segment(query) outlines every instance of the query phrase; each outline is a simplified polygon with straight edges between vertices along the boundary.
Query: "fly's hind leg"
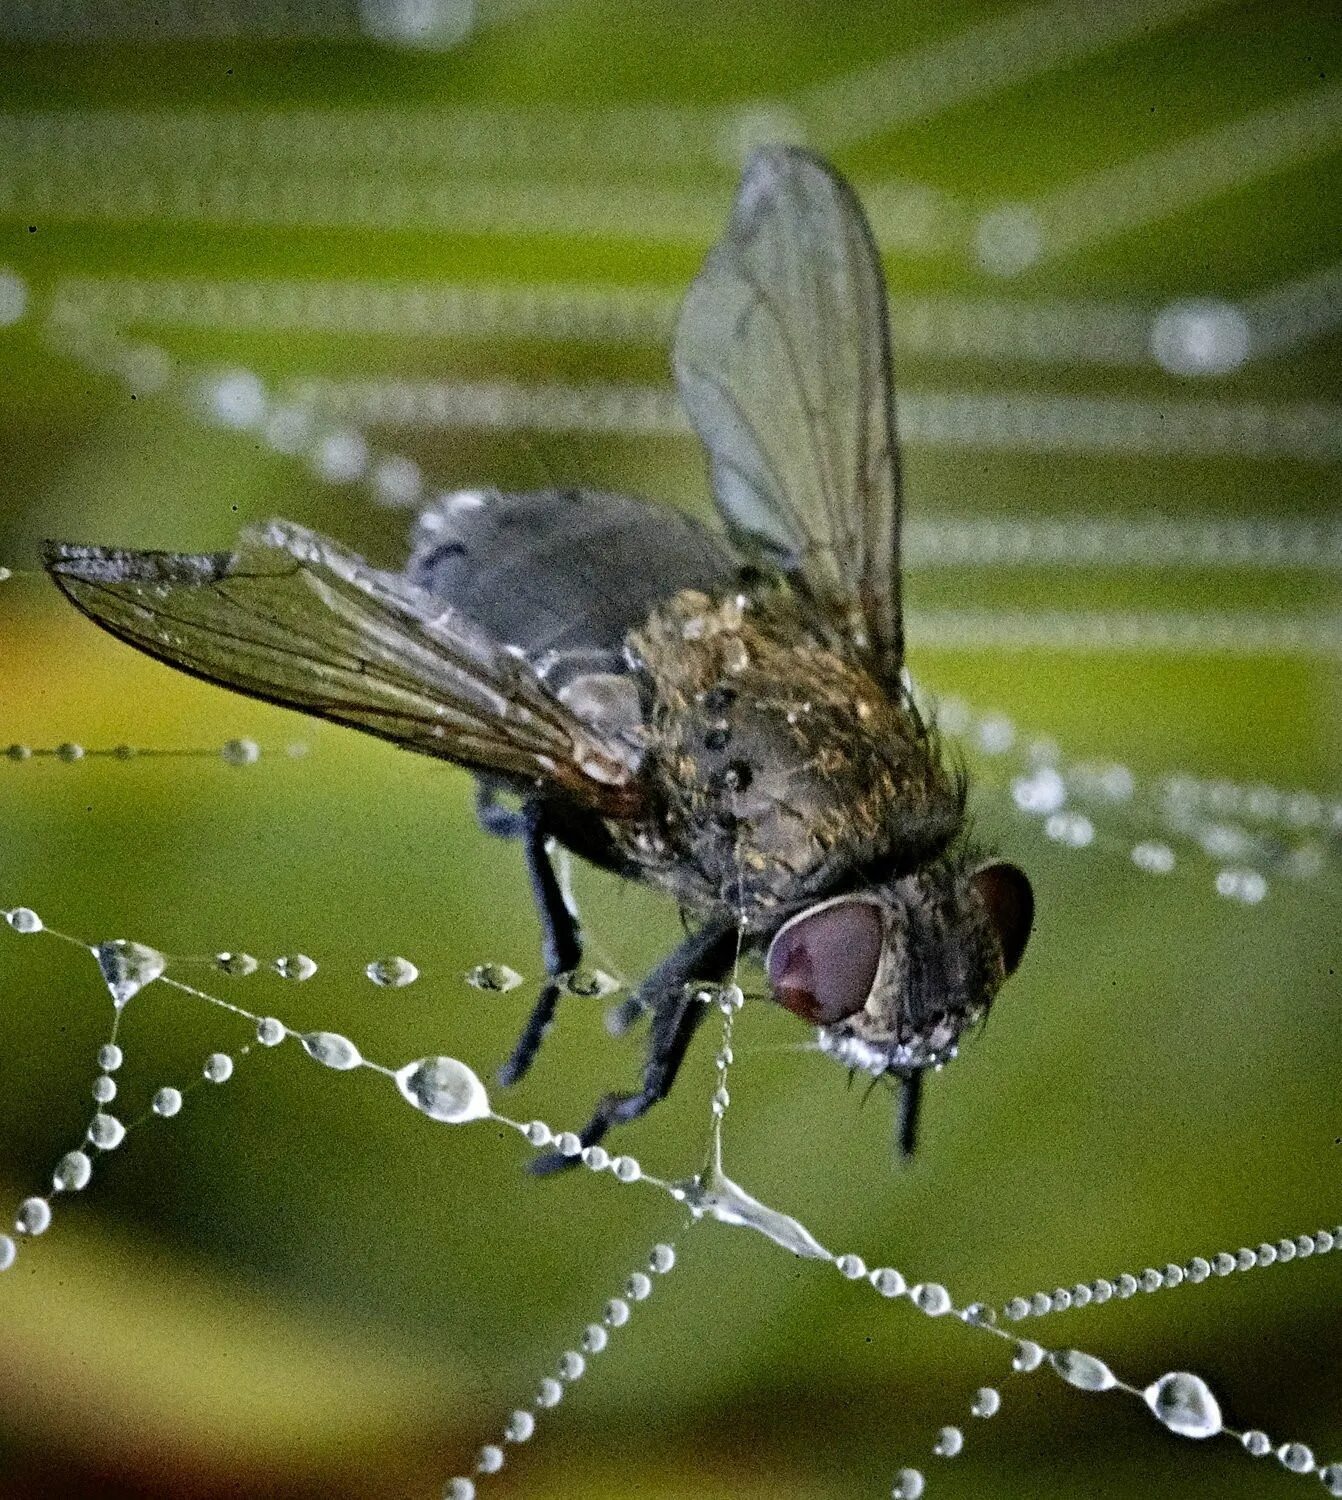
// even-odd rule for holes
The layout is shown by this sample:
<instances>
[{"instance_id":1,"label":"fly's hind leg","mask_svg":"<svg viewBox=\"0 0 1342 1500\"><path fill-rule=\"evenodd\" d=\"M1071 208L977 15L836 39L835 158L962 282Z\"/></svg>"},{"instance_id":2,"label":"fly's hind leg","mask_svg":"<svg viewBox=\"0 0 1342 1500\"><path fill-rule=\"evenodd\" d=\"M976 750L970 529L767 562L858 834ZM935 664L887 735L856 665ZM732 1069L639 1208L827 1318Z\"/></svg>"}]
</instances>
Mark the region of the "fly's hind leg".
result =
<instances>
[{"instance_id":1,"label":"fly's hind leg","mask_svg":"<svg viewBox=\"0 0 1342 1500\"><path fill-rule=\"evenodd\" d=\"M527 1073L553 1020L561 992L559 977L572 971L581 962L582 950L578 921L566 903L547 850L547 835L539 805L529 801L515 811L498 804L496 788L483 780L477 784L476 808L478 821L488 833L520 840L542 931L542 956L548 978L511 1054L498 1073L499 1084L507 1086L517 1082Z\"/></svg>"},{"instance_id":2,"label":"fly's hind leg","mask_svg":"<svg viewBox=\"0 0 1342 1500\"><path fill-rule=\"evenodd\" d=\"M692 989L695 981L718 981L729 972L738 948L734 922L710 923L688 936L639 987L638 997L653 1016L640 1090L630 1093L607 1093L578 1137L584 1147L600 1142L612 1126L636 1120L667 1095L675 1080L692 1039L709 1008ZM534 1160L531 1170L541 1175L576 1164L576 1159L552 1153Z\"/></svg>"},{"instance_id":3,"label":"fly's hind leg","mask_svg":"<svg viewBox=\"0 0 1342 1500\"><path fill-rule=\"evenodd\" d=\"M923 1071L919 1070L905 1075L901 1080L896 1127L896 1136L899 1153L903 1160L908 1161L915 1153L917 1145L923 1088Z\"/></svg>"}]
</instances>

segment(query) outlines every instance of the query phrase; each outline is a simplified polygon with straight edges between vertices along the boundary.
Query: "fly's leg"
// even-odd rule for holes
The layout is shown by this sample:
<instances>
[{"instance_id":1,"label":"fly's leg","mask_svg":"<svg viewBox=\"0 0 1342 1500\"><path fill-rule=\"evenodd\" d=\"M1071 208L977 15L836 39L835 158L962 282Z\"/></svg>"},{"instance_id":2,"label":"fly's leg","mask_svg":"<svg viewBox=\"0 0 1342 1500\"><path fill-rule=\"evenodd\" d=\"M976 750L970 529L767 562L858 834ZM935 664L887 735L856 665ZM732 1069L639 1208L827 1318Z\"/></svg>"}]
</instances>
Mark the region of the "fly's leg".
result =
<instances>
[{"instance_id":1,"label":"fly's leg","mask_svg":"<svg viewBox=\"0 0 1342 1500\"><path fill-rule=\"evenodd\" d=\"M582 951L578 922L565 901L547 851L547 837L539 807L531 801L515 812L498 804L495 788L484 782L477 784L476 814L483 829L498 836L520 840L542 931L542 957L548 977L508 1060L499 1068L499 1083L505 1087L519 1081L529 1069L552 1022L562 990L557 977L570 972L581 962Z\"/></svg>"},{"instance_id":2,"label":"fly's leg","mask_svg":"<svg viewBox=\"0 0 1342 1500\"><path fill-rule=\"evenodd\" d=\"M667 1095L674 1082L694 1034L709 1009L693 990L694 981L719 981L729 972L738 949L735 923L710 923L691 935L648 976L639 989L638 997L653 1015L641 1089L632 1093L610 1093L603 1098L578 1137L584 1147L600 1142L612 1126L636 1120ZM575 1159L552 1153L534 1160L531 1170L541 1175L577 1164Z\"/></svg>"},{"instance_id":3,"label":"fly's leg","mask_svg":"<svg viewBox=\"0 0 1342 1500\"><path fill-rule=\"evenodd\" d=\"M916 1149L922 1098L923 1074L921 1069L904 1076L901 1083L896 1130L898 1148L901 1158L907 1161L914 1155Z\"/></svg>"}]
</instances>

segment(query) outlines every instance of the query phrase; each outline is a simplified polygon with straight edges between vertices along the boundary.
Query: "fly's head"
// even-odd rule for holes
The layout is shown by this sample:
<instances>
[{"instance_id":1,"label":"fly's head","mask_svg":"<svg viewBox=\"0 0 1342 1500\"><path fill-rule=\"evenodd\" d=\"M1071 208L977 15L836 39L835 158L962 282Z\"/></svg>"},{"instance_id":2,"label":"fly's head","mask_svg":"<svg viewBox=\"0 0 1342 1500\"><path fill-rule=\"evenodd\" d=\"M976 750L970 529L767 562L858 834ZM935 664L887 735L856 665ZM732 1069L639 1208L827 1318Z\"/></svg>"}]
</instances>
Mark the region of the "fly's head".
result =
<instances>
[{"instance_id":1,"label":"fly's head","mask_svg":"<svg viewBox=\"0 0 1342 1500\"><path fill-rule=\"evenodd\" d=\"M872 888L822 901L793 916L774 936L766 957L766 973L777 1001L818 1028L821 1048L849 1067L877 1075L938 1067L955 1056L960 1033L984 1017L1004 979L1014 972L1024 952L1033 920L1033 897L1027 876L1007 863L974 864L962 856L952 856L929 867Z\"/></svg>"}]
</instances>

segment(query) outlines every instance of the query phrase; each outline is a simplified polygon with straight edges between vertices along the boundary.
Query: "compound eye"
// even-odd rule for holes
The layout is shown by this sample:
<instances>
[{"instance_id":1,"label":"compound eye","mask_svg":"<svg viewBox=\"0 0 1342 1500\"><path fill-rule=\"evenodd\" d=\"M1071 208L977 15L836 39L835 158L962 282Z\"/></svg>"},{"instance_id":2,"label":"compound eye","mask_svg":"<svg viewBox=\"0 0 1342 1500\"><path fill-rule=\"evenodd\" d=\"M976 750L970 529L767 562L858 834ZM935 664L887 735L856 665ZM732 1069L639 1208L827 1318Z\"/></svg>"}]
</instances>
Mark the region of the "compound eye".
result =
<instances>
[{"instance_id":1,"label":"compound eye","mask_svg":"<svg viewBox=\"0 0 1342 1500\"><path fill-rule=\"evenodd\" d=\"M779 1003L814 1025L830 1025L852 1016L863 1007L874 985L883 943L883 925L877 908L871 902L854 900L836 903L794 918L776 934L766 957L766 974Z\"/></svg>"}]
</instances>

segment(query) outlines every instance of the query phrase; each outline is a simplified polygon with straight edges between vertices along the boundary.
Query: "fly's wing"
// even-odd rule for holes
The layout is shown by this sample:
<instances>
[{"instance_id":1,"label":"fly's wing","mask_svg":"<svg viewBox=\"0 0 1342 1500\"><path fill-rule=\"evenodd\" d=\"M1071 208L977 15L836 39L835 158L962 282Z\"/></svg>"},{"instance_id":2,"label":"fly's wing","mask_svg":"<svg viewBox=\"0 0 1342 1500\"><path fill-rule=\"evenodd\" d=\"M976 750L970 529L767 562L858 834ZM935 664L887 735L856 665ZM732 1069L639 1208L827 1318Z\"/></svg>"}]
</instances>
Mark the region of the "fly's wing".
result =
<instances>
[{"instance_id":1,"label":"fly's wing","mask_svg":"<svg viewBox=\"0 0 1342 1500\"><path fill-rule=\"evenodd\" d=\"M901 501L885 286L876 248L860 206L850 187L817 158L796 148L770 148L754 153L746 169L727 229L685 297L675 338L674 365L682 402L708 451L715 500L731 530L787 569L887 681L896 681L904 657L898 553Z\"/></svg>"},{"instance_id":2,"label":"fly's wing","mask_svg":"<svg viewBox=\"0 0 1342 1500\"><path fill-rule=\"evenodd\" d=\"M76 607L117 637L186 672L250 695L374 734L401 746L513 779L547 782L579 805L610 816L632 816L642 803L635 772L637 748L624 740L604 739L547 691L528 663L456 609L444 608L403 578L382 572L317 533L279 521L244 532L236 552L199 555L132 551L49 543L44 551L47 571Z\"/></svg>"}]
</instances>

